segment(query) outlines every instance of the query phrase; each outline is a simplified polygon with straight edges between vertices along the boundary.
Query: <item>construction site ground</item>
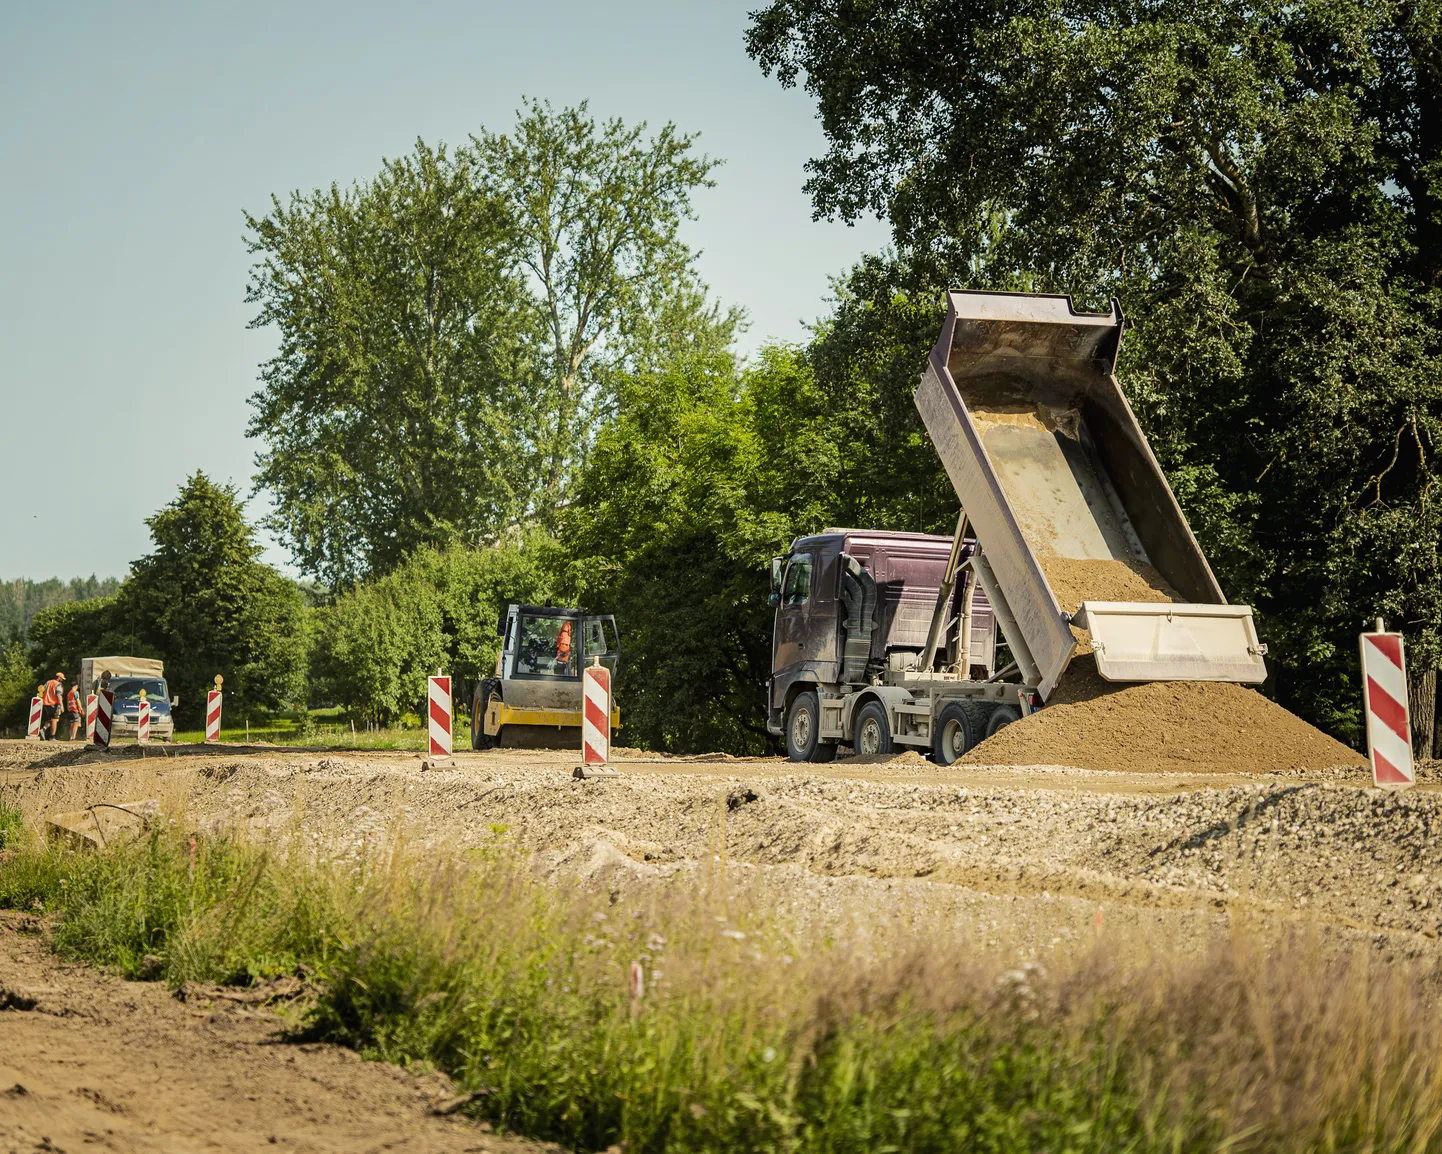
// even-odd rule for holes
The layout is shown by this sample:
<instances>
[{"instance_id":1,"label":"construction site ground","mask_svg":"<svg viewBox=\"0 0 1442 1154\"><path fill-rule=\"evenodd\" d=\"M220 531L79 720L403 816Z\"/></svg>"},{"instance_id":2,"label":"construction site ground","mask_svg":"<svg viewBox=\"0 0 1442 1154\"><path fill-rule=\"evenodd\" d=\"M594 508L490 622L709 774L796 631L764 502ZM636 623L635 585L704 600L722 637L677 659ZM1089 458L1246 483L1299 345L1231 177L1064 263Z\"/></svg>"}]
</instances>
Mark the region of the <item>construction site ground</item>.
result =
<instances>
[{"instance_id":1,"label":"construction site ground","mask_svg":"<svg viewBox=\"0 0 1442 1154\"><path fill-rule=\"evenodd\" d=\"M117 747L111 751L0 741L0 797L35 820L97 804L153 800L199 829L229 828L329 855L361 855L397 835L420 847L472 848L505 838L527 851L545 877L600 886L663 884L718 867L799 924L882 922L917 934L942 925L980 950L1038 956L1094 940L1098 933L1135 935L1173 949L1189 949L1234 931L1240 917L1257 924L1295 923L1386 955L1435 962L1442 915L1442 794L1432 762L1420 766L1421 785L1401 795L1379 792L1356 764L1270 774L1113 772L1060 766L935 766L916 754L798 766L777 758L618 756L613 779L575 780L576 754L512 750L464 752L435 767L418 754L251 746ZM269 1140L268 1117L289 1118L297 1149L487 1149L501 1140L426 1114L427 1103L445 1088L367 1066L375 1094L339 1090L363 1065L331 1049L265 1045L277 1022L215 998L203 1013L164 990L58 965L11 918L0 935L0 988L24 990L51 1014L0 1009L0 1118L0 1149L42 1149L41 1136L105 1133L112 1149L250 1149ZM126 1113L125 1095L163 1081L190 1106ZM186 1087L232 1104L208 1113ZM137 1042L153 1035L145 1063L129 1063ZM265 1110L246 1110L251 1093L264 1095ZM366 1133L369 1144L346 1144L349 1133Z\"/></svg>"}]
</instances>

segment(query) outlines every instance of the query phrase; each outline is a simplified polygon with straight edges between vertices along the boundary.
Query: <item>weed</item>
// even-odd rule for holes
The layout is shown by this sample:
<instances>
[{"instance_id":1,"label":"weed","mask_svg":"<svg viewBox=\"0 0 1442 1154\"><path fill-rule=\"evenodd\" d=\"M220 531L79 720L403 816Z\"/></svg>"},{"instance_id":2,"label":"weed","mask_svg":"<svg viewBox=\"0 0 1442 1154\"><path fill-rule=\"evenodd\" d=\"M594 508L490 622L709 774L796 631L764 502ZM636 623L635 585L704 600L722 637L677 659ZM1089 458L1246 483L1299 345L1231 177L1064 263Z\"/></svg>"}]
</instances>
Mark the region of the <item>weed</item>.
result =
<instances>
[{"instance_id":1,"label":"weed","mask_svg":"<svg viewBox=\"0 0 1442 1154\"><path fill-rule=\"evenodd\" d=\"M18 846L24 834L25 828L23 814L19 811L10 807L0 797L0 851Z\"/></svg>"},{"instance_id":2,"label":"weed","mask_svg":"<svg viewBox=\"0 0 1442 1154\"><path fill-rule=\"evenodd\" d=\"M977 960L961 935L926 939L878 926L830 938L797 930L759 887L741 888L721 871L630 891L547 886L503 836L484 855L417 857L394 845L365 861L322 864L227 837L203 838L193 859L177 825L101 854L78 853L24 842L0 861L0 904L56 911L58 950L137 975L147 954L159 958L166 979L248 982L306 964L323 982L302 1036L344 1043L379 1059L438 1066L479 1095L471 1109L500 1126L587 1151L619 1144L634 1154L736 1150L851 1152L1306 1150L1437 1150L1442 1122L1442 1067L1427 976L1300 933L1258 936L1245 929L1201 955L1131 953L1112 936L1047 963L1008 970Z\"/></svg>"}]
</instances>

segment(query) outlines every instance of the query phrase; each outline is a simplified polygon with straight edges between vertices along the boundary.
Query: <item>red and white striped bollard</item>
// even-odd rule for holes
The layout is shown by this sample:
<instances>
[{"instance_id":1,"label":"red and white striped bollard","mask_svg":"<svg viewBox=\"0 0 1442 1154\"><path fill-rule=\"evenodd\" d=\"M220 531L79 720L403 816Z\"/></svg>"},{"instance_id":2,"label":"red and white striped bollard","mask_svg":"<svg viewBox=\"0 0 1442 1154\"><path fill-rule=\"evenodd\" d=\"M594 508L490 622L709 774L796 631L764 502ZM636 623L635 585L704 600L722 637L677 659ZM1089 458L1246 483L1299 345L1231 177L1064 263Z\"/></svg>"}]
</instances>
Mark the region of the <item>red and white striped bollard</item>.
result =
<instances>
[{"instance_id":1,"label":"red and white striped bollard","mask_svg":"<svg viewBox=\"0 0 1442 1154\"><path fill-rule=\"evenodd\" d=\"M1364 703L1369 754L1373 769L1375 786L1386 789L1404 789L1416 783L1412 757L1405 660L1402 634L1385 632L1383 619L1377 618L1376 632L1360 634Z\"/></svg>"},{"instance_id":2,"label":"red and white striped bollard","mask_svg":"<svg viewBox=\"0 0 1442 1154\"><path fill-rule=\"evenodd\" d=\"M432 758L451 757L453 750L453 713L451 676L439 674L428 678L429 753Z\"/></svg>"},{"instance_id":3,"label":"red and white striped bollard","mask_svg":"<svg viewBox=\"0 0 1442 1154\"><path fill-rule=\"evenodd\" d=\"M583 668L583 716L582 720L583 762L585 766L605 766L609 757L611 706L611 671L599 663Z\"/></svg>"},{"instance_id":4,"label":"red and white striped bollard","mask_svg":"<svg viewBox=\"0 0 1442 1154\"><path fill-rule=\"evenodd\" d=\"M205 743L219 742L222 701L222 687L223 678L218 674L215 678L215 688L207 693L207 701L205 731Z\"/></svg>"},{"instance_id":5,"label":"red and white striped bollard","mask_svg":"<svg viewBox=\"0 0 1442 1154\"><path fill-rule=\"evenodd\" d=\"M26 739L40 739L43 707L43 699L39 696L33 696L30 702L29 717Z\"/></svg>"},{"instance_id":6,"label":"red and white striped bollard","mask_svg":"<svg viewBox=\"0 0 1442 1154\"><path fill-rule=\"evenodd\" d=\"M103 749L108 749L111 737L113 717L114 693L107 690L96 695L96 702L97 706L93 741L96 746Z\"/></svg>"},{"instance_id":7,"label":"red and white striped bollard","mask_svg":"<svg viewBox=\"0 0 1442 1154\"><path fill-rule=\"evenodd\" d=\"M95 734L97 711L97 694L91 693L86 696L85 721L85 743L93 743Z\"/></svg>"},{"instance_id":8,"label":"red and white striped bollard","mask_svg":"<svg viewBox=\"0 0 1442 1154\"><path fill-rule=\"evenodd\" d=\"M150 705L142 689L138 707L137 724L137 741L142 743L149 742L151 714Z\"/></svg>"}]
</instances>

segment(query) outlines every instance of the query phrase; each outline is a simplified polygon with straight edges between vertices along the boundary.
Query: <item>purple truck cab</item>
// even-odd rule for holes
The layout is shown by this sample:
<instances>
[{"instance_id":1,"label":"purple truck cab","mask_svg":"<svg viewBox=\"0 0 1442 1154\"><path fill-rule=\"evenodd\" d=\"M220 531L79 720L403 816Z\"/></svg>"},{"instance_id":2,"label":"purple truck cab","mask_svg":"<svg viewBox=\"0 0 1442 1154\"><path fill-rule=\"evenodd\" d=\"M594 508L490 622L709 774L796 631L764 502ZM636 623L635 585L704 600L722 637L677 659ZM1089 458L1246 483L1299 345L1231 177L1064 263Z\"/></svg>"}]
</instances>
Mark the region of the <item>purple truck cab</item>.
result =
<instances>
[{"instance_id":1,"label":"purple truck cab","mask_svg":"<svg viewBox=\"0 0 1442 1154\"><path fill-rule=\"evenodd\" d=\"M820 533L795 539L786 557L773 560L772 581L775 610L772 670L768 701L768 730L780 737L789 707L797 694L808 690L836 698L880 681L884 673L918 668L923 657L928 631L953 544L950 537L926 534L829 528ZM979 588L973 595L969 662L960 663L956 630L945 630L946 646L938 653L937 664L969 676L989 677L995 672L996 636L992 611ZM949 613L953 619L961 614L962 584L958 583ZM960 557L964 563L976 546L967 539Z\"/></svg>"}]
</instances>

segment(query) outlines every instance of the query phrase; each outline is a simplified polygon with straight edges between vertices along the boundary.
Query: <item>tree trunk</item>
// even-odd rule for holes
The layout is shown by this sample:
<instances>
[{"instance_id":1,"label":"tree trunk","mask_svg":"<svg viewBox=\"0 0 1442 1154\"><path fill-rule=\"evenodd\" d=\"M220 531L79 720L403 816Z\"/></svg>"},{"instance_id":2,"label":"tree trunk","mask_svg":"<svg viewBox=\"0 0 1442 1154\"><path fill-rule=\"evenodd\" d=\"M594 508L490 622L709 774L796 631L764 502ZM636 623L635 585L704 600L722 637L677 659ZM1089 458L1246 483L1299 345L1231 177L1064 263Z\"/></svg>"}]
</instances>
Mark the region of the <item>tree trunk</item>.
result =
<instances>
[{"instance_id":1,"label":"tree trunk","mask_svg":"<svg viewBox=\"0 0 1442 1154\"><path fill-rule=\"evenodd\" d=\"M1431 753L1432 758L1442 758L1442 726L1436 726L1436 712L1434 708L1434 716L1433 739ZM1442 680L1437 686L1437 693L1433 698L1434 706L1442 699Z\"/></svg>"},{"instance_id":2,"label":"tree trunk","mask_svg":"<svg viewBox=\"0 0 1442 1154\"><path fill-rule=\"evenodd\" d=\"M1437 670L1430 669L1410 677L1408 687L1410 721L1414 757L1429 757L1433 755L1436 738Z\"/></svg>"}]
</instances>

